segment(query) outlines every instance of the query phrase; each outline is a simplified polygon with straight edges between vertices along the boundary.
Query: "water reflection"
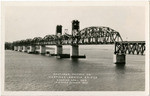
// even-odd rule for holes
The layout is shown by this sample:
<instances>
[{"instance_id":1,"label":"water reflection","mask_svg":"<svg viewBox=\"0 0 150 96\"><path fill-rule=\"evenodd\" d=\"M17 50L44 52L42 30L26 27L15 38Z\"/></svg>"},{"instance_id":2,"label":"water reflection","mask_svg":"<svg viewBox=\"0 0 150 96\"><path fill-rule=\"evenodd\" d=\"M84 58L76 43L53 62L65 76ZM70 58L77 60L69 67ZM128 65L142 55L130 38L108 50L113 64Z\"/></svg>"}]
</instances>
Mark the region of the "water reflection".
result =
<instances>
[{"instance_id":1,"label":"water reflection","mask_svg":"<svg viewBox=\"0 0 150 96\"><path fill-rule=\"evenodd\" d=\"M117 74L125 74L126 70L126 68L125 64L116 64L115 71Z\"/></svg>"},{"instance_id":2,"label":"water reflection","mask_svg":"<svg viewBox=\"0 0 150 96\"><path fill-rule=\"evenodd\" d=\"M71 62L71 68L73 73L78 73L80 69L79 66L80 64L79 59L72 59Z\"/></svg>"},{"instance_id":3,"label":"water reflection","mask_svg":"<svg viewBox=\"0 0 150 96\"><path fill-rule=\"evenodd\" d=\"M79 63L79 59L77 58L73 58L75 59L71 59L73 65L74 64L78 64Z\"/></svg>"}]
</instances>

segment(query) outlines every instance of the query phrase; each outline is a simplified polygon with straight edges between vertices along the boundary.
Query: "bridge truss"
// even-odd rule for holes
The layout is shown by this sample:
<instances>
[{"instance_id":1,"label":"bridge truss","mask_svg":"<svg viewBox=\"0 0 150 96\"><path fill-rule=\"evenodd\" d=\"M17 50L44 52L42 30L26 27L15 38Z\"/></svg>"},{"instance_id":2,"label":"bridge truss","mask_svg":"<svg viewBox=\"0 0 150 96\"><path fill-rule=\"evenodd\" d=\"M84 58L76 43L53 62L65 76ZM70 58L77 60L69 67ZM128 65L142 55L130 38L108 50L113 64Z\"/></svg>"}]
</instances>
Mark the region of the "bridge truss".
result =
<instances>
[{"instance_id":1,"label":"bridge truss","mask_svg":"<svg viewBox=\"0 0 150 96\"><path fill-rule=\"evenodd\" d=\"M118 54L138 54L136 55L140 54L143 55L145 51L146 47L145 49L145 42L143 41L124 41L122 42L116 42L115 45L115 52L113 53Z\"/></svg>"},{"instance_id":2,"label":"bridge truss","mask_svg":"<svg viewBox=\"0 0 150 96\"><path fill-rule=\"evenodd\" d=\"M116 42L123 41L121 35L116 31L108 27L89 27L85 28L77 32L75 33L77 34L69 34L65 33L65 34L59 36L55 35L46 35L44 38L40 37L36 37L32 39L21 40L19 41L13 42L14 45L55 45L59 44L64 45L70 45L74 44L83 45L100 44L114 44Z\"/></svg>"},{"instance_id":3,"label":"bridge truss","mask_svg":"<svg viewBox=\"0 0 150 96\"><path fill-rule=\"evenodd\" d=\"M123 41L121 36L120 33L108 27L104 27L100 26L102 27L88 27L78 31L76 29L74 33L74 29L71 35L66 33L61 35L62 34L56 35L46 35L44 38L40 37L36 37L32 39L29 39L17 41L13 42L13 46L23 46L23 45L27 46L34 45L34 46L39 45L89 45L96 44L94 45L109 44L115 44L115 49L114 54L142 54L143 56L145 49L145 42L143 41Z\"/></svg>"}]
</instances>

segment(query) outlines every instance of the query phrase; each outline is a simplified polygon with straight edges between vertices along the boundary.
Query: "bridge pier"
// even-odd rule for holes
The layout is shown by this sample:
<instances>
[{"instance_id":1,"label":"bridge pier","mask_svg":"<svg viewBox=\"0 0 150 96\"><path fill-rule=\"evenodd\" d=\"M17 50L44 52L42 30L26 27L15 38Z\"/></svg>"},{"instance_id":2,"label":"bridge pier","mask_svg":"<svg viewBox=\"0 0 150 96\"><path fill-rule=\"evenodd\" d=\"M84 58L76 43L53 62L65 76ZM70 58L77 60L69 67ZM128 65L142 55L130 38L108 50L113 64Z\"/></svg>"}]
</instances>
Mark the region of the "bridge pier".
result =
<instances>
[{"instance_id":1,"label":"bridge pier","mask_svg":"<svg viewBox=\"0 0 150 96\"><path fill-rule=\"evenodd\" d=\"M117 64L125 64L126 62L126 55L124 54L114 54L114 63Z\"/></svg>"},{"instance_id":2,"label":"bridge pier","mask_svg":"<svg viewBox=\"0 0 150 96\"><path fill-rule=\"evenodd\" d=\"M40 54L45 54L46 52L46 46L45 45L41 45L39 51Z\"/></svg>"},{"instance_id":3,"label":"bridge pier","mask_svg":"<svg viewBox=\"0 0 150 96\"><path fill-rule=\"evenodd\" d=\"M55 54L59 55L62 54L63 54L63 46L61 45L57 45L55 50Z\"/></svg>"},{"instance_id":4,"label":"bridge pier","mask_svg":"<svg viewBox=\"0 0 150 96\"><path fill-rule=\"evenodd\" d=\"M23 50L21 51L26 52L27 52L27 46L23 46Z\"/></svg>"},{"instance_id":5,"label":"bridge pier","mask_svg":"<svg viewBox=\"0 0 150 96\"><path fill-rule=\"evenodd\" d=\"M18 51L21 52L22 52L22 46L18 46Z\"/></svg>"},{"instance_id":6,"label":"bridge pier","mask_svg":"<svg viewBox=\"0 0 150 96\"><path fill-rule=\"evenodd\" d=\"M71 45L71 49L70 47L71 51L70 49L70 55L73 56L78 56L79 54L79 46L77 45Z\"/></svg>"},{"instance_id":7,"label":"bridge pier","mask_svg":"<svg viewBox=\"0 0 150 96\"><path fill-rule=\"evenodd\" d=\"M55 50L55 54L57 57L58 58L62 53L63 55L63 48L61 40L62 30L62 26L61 25L57 25L56 27L56 31L57 41Z\"/></svg>"},{"instance_id":8,"label":"bridge pier","mask_svg":"<svg viewBox=\"0 0 150 96\"><path fill-rule=\"evenodd\" d=\"M114 49L114 53L113 62L116 64L125 64L126 62L126 55L124 51L124 49L121 45L120 49L119 47L120 51L118 51L118 46L117 45L118 43L116 41L114 46L115 48Z\"/></svg>"},{"instance_id":9,"label":"bridge pier","mask_svg":"<svg viewBox=\"0 0 150 96\"><path fill-rule=\"evenodd\" d=\"M79 47L78 42L79 44L79 36L80 38L79 34L80 36L79 31L79 21L77 20L73 20L72 23L72 41L70 53L71 54L71 58L86 58L85 54L84 56L79 55Z\"/></svg>"},{"instance_id":10,"label":"bridge pier","mask_svg":"<svg viewBox=\"0 0 150 96\"><path fill-rule=\"evenodd\" d=\"M79 50L78 39L79 25L79 21L77 20L73 20L72 23L72 38L73 38L70 52L72 58L75 58L73 57L78 58L79 54Z\"/></svg>"},{"instance_id":11,"label":"bridge pier","mask_svg":"<svg viewBox=\"0 0 150 96\"><path fill-rule=\"evenodd\" d=\"M70 54L63 54L63 46L62 46L62 26L61 25L57 25L57 27L56 27L56 36L57 36L57 41L56 42L55 54L53 56L57 56L57 58L70 58ZM51 56L52 56L52 55Z\"/></svg>"},{"instance_id":12,"label":"bridge pier","mask_svg":"<svg viewBox=\"0 0 150 96\"><path fill-rule=\"evenodd\" d=\"M28 53L35 53L35 48L36 50L35 46L28 46L27 54Z\"/></svg>"},{"instance_id":13,"label":"bridge pier","mask_svg":"<svg viewBox=\"0 0 150 96\"><path fill-rule=\"evenodd\" d=\"M18 51L18 46L14 46L14 51Z\"/></svg>"},{"instance_id":14,"label":"bridge pier","mask_svg":"<svg viewBox=\"0 0 150 96\"><path fill-rule=\"evenodd\" d=\"M16 51L20 51L20 46L19 45L17 49L19 49Z\"/></svg>"}]
</instances>

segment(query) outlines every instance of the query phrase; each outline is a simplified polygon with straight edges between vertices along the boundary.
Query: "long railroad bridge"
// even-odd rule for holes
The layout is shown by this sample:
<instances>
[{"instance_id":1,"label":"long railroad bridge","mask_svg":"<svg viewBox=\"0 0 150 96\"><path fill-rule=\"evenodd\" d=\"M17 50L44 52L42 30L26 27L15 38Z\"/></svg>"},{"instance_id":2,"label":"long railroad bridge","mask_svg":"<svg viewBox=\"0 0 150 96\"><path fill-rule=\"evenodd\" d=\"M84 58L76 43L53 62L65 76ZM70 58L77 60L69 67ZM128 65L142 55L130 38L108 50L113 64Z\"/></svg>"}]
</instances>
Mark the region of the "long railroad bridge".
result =
<instances>
[{"instance_id":1,"label":"long railroad bridge","mask_svg":"<svg viewBox=\"0 0 150 96\"><path fill-rule=\"evenodd\" d=\"M123 41L123 40L119 32L115 31L115 30L108 27L98 26L88 27L81 30L78 29L80 29L79 22L78 20L73 20L72 23L72 34L68 34L66 33L62 34L62 25L57 25L56 28L56 34L50 35L46 35L44 38L40 37L36 37L32 39L21 40L19 41L15 41L12 43L13 49L13 50L22 52L33 53L37 52L41 54L46 54L46 45L55 45L56 47L54 56L56 56L61 58L70 57L71 55L71 58L82 58L86 56L79 55L79 45L91 45L114 44L114 63L119 64L125 64L126 58L126 54L132 54L139 55L139 54L143 55L145 51L145 41ZM64 54L63 51L63 45L70 45L71 47L70 54Z\"/></svg>"}]
</instances>

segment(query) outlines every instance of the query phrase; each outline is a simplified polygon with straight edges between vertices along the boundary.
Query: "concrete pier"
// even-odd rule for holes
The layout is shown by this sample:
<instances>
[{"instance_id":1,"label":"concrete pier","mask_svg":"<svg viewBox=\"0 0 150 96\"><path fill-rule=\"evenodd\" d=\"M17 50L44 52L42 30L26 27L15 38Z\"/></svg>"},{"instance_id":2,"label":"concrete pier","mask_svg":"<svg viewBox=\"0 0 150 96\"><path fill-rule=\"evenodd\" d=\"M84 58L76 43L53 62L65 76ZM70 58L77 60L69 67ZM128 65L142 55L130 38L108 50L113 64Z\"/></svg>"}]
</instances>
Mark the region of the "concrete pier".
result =
<instances>
[{"instance_id":1,"label":"concrete pier","mask_svg":"<svg viewBox=\"0 0 150 96\"><path fill-rule=\"evenodd\" d=\"M14 51L18 51L18 46L14 46Z\"/></svg>"},{"instance_id":2,"label":"concrete pier","mask_svg":"<svg viewBox=\"0 0 150 96\"><path fill-rule=\"evenodd\" d=\"M125 64L126 62L126 55L124 54L114 54L114 58L113 59L115 60L113 60L115 64Z\"/></svg>"},{"instance_id":3,"label":"concrete pier","mask_svg":"<svg viewBox=\"0 0 150 96\"><path fill-rule=\"evenodd\" d=\"M72 45L70 49L70 55L73 56L78 56L79 54L79 46L77 45Z\"/></svg>"},{"instance_id":4,"label":"concrete pier","mask_svg":"<svg viewBox=\"0 0 150 96\"><path fill-rule=\"evenodd\" d=\"M16 51L20 51L20 46L19 45L17 49L19 49Z\"/></svg>"},{"instance_id":5,"label":"concrete pier","mask_svg":"<svg viewBox=\"0 0 150 96\"><path fill-rule=\"evenodd\" d=\"M41 45L39 51L40 54L45 54L46 52L46 46L45 45Z\"/></svg>"},{"instance_id":6,"label":"concrete pier","mask_svg":"<svg viewBox=\"0 0 150 96\"><path fill-rule=\"evenodd\" d=\"M28 46L27 54L28 53L35 53L35 46Z\"/></svg>"},{"instance_id":7,"label":"concrete pier","mask_svg":"<svg viewBox=\"0 0 150 96\"><path fill-rule=\"evenodd\" d=\"M72 36L76 39L78 38L76 38L79 31L79 21L77 20L73 20L72 23ZM78 42L76 42L72 41L72 43L70 53L71 57L74 56L78 56L79 54L79 49Z\"/></svg>"},{"instance_id":8,"label":"concrete pier","mask_svg":"<svg viewBox=\"0 0 150 96\"><path fill-rule=\"evenodd\" d=\"M21 51L26 52L27 52L27 46L23 46L23 50Z\"/></svg>"},{"instance_id":9,"label":"concrete pier","mask_svg":"<svg viewBox=\"0 0 150 96\"><path fill-rule=\"evenodd\" d=\"M83 56L79 55L79 47L78 43L79 39L78 41L79 37L78 39L79 35L78 33L79 31L79 21L77 20L73 20L72 23L72 34L73 38L74 38L72 42L71 46L70 50L71 48L70 52L71 58L86 58L86 57L84 54Z\"/></svg>"},{"instance_id":10,"label":"concrete pier","mask_svg":"<svg viewBox=\"0 0 150 96\"><path fill-rule=\"evenodd\" d=\"M62 30L62 26L61 25L57 25L56 28L57 42L55 50L55 54L56 54L58 55L63 54L63 49L61 41Z\"/></svg>"},{"instance_id":11,"label":"concrete pier","mask_svg":"<svg viewBox=\"0 0 150 96\"><path fill-rule=\"evenodd\" d=\"M63 54L63 46L61 45L57 46L56 46L55 50L55 54L59 55L62 54Z\"/></svg>"},{"instance_id":12,"label":"concrete pier","mask_svg":"<svg viewBox=\"0 0 150 96\"><path fill-rule=\"evenodd\" d=\"M22 46L18 46L18 51L21 52L22 52L23 48Z\"/></svg>"}]
</instances>

